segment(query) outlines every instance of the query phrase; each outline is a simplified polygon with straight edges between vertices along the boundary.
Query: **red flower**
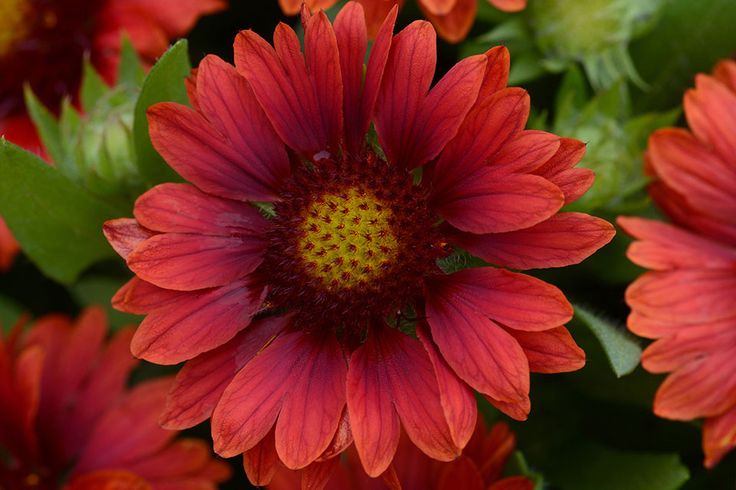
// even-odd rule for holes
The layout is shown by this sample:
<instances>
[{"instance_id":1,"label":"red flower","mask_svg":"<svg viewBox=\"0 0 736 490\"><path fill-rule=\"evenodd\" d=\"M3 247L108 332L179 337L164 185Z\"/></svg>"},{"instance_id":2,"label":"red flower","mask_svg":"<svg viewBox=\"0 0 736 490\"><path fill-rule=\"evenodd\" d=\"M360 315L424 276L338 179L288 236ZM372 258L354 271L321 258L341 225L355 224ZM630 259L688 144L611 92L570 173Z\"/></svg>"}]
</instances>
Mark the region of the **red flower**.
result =
<instances>
[{"instance_id":1,"label":"red flower","mask_svg":"<svg viewBox=\"0 0 736 490\"><path fill-rule=\"evenodd\" d=\"M391 470L385 473L383 481L367 477L360 466L356 451L347 451L347 458L335 458L320 465L312 465L302 472L291 471L282 466L275 472L273 479L268 486L269 490L292 490L298 488L314 488L313 484L330 478L325 490L379 490L389 488L409 490L533 490L534 482L524 476L500 477L515 447L516 437L505 423L496 423L489 433L483 421L479 419L477 426L462 455L452 462L440 462L429 458L416 448L406 436L402 435Z\"/></svg>"},{"instance_id":2,"label":"red flower","mask_svg":"<svg viewBox=\"0 0 736 490\"><path fill-rule=\"evenodd\" d=\"M698 75L695 89L688 91L684 98L685 111L691 131L675 128L659 130L651 136L646 154L647 169L655 179L650 189L651 196L674 224L639 218L619 218L620 225L637 240L629 247L628 256L633 262L650 269L628 288L625 298L632 310L628 323L630 330L644 337L656 339L643 354L642 365L653 373L671 372L659 389L654 402L654 411L659 416L679 420L706 418L703 435L706 466L712 467L736 445L736 315L736 222L733 217L736 212L736 62L724 61L716 68L714 76Z\"/></svg>"},{"instance_id":3,"label":"red flower","mask_svg":"<svg viewBox=\"0 0 736 490\"><path fill-rule=\"evenodd\" d=\"M0 8L0 70L4 74L0 80L0 133L10 140L32 151L38 151L39 143L34 129L28 120L23 100L23 87L26 82L46 105L54 110L58 109L61 99L66 96L76 96L81 78L83 57L88 52L93 64L110 83L114 80L119 57L121 36L124 31L142 57L150 62L165 51L170 40L180 36L189 30L200 15L223 9L223 0L5 0Z\"/></svg>"},{"instance_id":4,"label":"red flower","mask_svg":"<svg viewBox=\"0 0 736 490\"><path fill-rule=\"evenodd\" d=\"M477 6L477 0L418 0L419 6L427 19L431 21L440 36L450 43L458 43L465 39L472 26L476 16ZM384 20L394 5L403 6L405 0L356 0L364 7L368 31L372 38L376 35ZM278 0L284 14L291 15L299 14L303 2L313 12L319 9L327 9L333 6L338 0ZM525 9L527 0L488 0L488 3L503 11L510 12L516 12Z\"/></svg>"},{"instance_id":5,"label":"red flower","mask_svg":"<svg viewBox=\"0 0 736 490\"><path fill-rule=\"evenodd\" d=\"M245 453L246 466L278 458L293 470L341 452L354 438L363 466L372 477L382 473L392 461L402 425L413 442L429 456L446 462L458 456L472 434L476 419L475 388L512 417L525 419L529 410L529 371L556 372L580 369L585 357L563 325L573 312L560 290L534 277L487 266L446 275L438 266L458 245L501 267L526 268L561 266L579 262L611 239L614 230L607 222L580 213L557 213L564 203L581 196L593 181L589 170L573 168L583 154L583 143L524 128L530 100L522 89L506 88L509 54L503 47L461 61L430 90L435 68L435 34L429 22L417 21L392 38L396 9L392 10L376 40L363 78L366 32L361 5L351 1L337 16L334 29L323 12L305 19L305 57L295 32L282 23L274 32L275 49L252 31L243 31L235 41L236 68L211 55L201 63L192 92L194 110L174 103L157 104L148 112L153 144L171 166L193 184L162 184L137 199L133 219L114 220L104 226L107 237L137 276L113 298L118 309L147 314L131 343L134 355L165 365L190 360L179 374L162 421L169 427L189 427L211 417L215 450L225 457ZM371 119L375 125L380 152L365 142Z\"/></svg>"},{"instance_id":6,"label":"red flower","mask_svg":"<svg viewBox=\"0 0 736 490\"><path fill-rule=\"evenodd\" d=\"M93 64L110 83L115 79L119 56L121 35L124 31L144 59L151 62L166 50L170 39L176 38L189 30L200 15L216 11L224 7L222 0L3 0L0 8L0 136L39 155L43 152L36 130L27 114L23 98L23 87L26 82L48 107L56 112L64 96L76 97L82 73L83 56L88 53ZM0 271L9 268L19 248L0 216Z\"/></svg>"},{"instance_id":7,"label":"red flower","mask_svg":"<svg viewBox=\"0 0 736 490\"><path fill-rule=\"evenodd\" d=\"M207 445L200 441L189 439L172 440L176 432L161 429L157 422L157 414L163 406L171 380L167 378L144 382L130 389L125 387L128 376L137 363L127 351L133 329L122 330L109 341L105 341L106 327L104 312L98 308L88 308L75 323L63 315L46 315L24 333L17 327L6 339L0 338L0 402L3 412L0 422L0 446L4 451L0 466L0 487L12 489L24 488L81 490L107 488L167 490L187 488L212 488L229 477L229 468L223 463L213 460Z\"/></svg>"}]
</instances>

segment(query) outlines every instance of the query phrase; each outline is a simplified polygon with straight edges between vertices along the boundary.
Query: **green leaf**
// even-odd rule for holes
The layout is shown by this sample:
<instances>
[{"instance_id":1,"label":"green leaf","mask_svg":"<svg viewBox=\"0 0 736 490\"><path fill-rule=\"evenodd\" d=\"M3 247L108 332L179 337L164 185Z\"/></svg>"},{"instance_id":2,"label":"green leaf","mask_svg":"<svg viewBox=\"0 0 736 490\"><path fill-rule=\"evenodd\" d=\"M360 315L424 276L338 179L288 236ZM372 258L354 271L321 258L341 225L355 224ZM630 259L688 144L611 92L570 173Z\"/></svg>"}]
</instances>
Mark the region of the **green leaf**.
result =
<instances>
[{"instance_id":1,"label":"green leaf","mask_svg":"<svg viewBox=\"0 0 736 490\"><path fill-rule=\"evenodd\" d=\"M82 105L85 111L91 110L99 99L108 91L107 85L89 61L85 58L80 93Z\"/></svg>"},{"instance_id":2,"label":"green leaf","mask_svg":"<svg viewBox=\"0 0 736 490\"><path fill-rule=\"evenodd\" d=\"M27 84L24 88L24 95L26 107L33 122L38 131L41 141L44 147L54 162L63 162L65 159L65 153L59 126L58 122L54 116L35 95Z\"/></svg>"},{"instance_id":3,"label":"green leaf","mask_svg":"<svg viewBox=\"0 0 736 490\"><path fill-rule=\"evenodd\" d=\"M118 72L117 84L122 85L126 84L132 87L139 87L145 80L146 73L142 63L138 55L129 38L124 34L121 41L121 45L120 62Z\"/></svg>"},{"instance_id":4,"label":"green leaf","mask_svg":"<svg viewBox=\"0 0 736 490\"><path fill-rule=\"evenodd\" d=\"M621 377L632 372L639 363L642 351L637 339L622 326L617 325L581 306L574 305L576 318L591 330L603 347L612 368L617 377Z\"/></svg>"},{"instance_id":5,"label":"green leaf","mask_svg":"<svg viewBox=\"0 0 736 490\"><path fill-rule=\"evenodd\" d=\"M631 56L640 75L650 86L649 90L639 92L635 100L637 109L643 111L668 108L680 104L684 91L693 84L693 76L699 72L709 72L718 60L732 55L736 46L734 31L736 24L736 11L733 0L671 0L662 13L657 26L645 36L633 43L630 49Z\"/></svg>"},{"instance_id":6,"label":"green leaf","mask_svg":"<svg viewBox=\"0 0 736 490\"><path fill-rule=\"evenodd\" d=\"M102 233L102 225L105 220L125 215L128 210L120 210L93 196L86 190L69 180L55 168L48 165L38 157L2 139L0 146L0 212L27 255L46 274L56 280L65 283L72 283L82 270L99 260L115 256Z\"/></svg>"},{"instance_id":7,"label":"green leaf","mask_svg":"<svg viewBox=\"0 0 736 490\"><path fill-rule=\"evenodd\" d=\"M191 72L191 67L188 56L186 40L180 40L166 52L151 70L144 82L141 93L136 105L133 129L137 163L140 173L149 184L153 185L163 182L178 181L182 180L174 170L169 167L153 147L150 140L146 112L148 108L156 103L166 101L178 102L184 104L189 103L184 82Z\"/></svg>"},{"instance_id":8,"label":"green leaf","mask_svg":"<svg viewBox=\"0 0 736 490\"><path fill-rule=\"evenodd\" d=\"M142 320L141 316L134 315L120 312L112 308L111 304L111 300L114 295L123 284L121 279L114 278L103 276L91 276L80 279L72 288L71 293L80 306L99 305L105 308L108 316L110 327L114 330L130 325L137 325Z\"/></svg>"},{"instance_id":9,"label":"green leaf","mask_svg":"<svg viewBox=\"0 0 736 490\"><path fill-rule=\"evenodd\" d=\"M12 328L23 313L23 308L12 300L4 296L0 296L0 331L7 331Z\"/></svg>"},{"instance_id":10,"label":"green leaf","mask_svg":"<svg viewBox=\"0 0 736 490\"><path fill-rule=\"evenodd\" d=\"M689 479L689 471L683 464L677 454L644 453L615 450L591 442L577 441L558 454L553 465L545 472L546 478L557 487L570 490L677 490Z\"/></svg>"}]
</instances>

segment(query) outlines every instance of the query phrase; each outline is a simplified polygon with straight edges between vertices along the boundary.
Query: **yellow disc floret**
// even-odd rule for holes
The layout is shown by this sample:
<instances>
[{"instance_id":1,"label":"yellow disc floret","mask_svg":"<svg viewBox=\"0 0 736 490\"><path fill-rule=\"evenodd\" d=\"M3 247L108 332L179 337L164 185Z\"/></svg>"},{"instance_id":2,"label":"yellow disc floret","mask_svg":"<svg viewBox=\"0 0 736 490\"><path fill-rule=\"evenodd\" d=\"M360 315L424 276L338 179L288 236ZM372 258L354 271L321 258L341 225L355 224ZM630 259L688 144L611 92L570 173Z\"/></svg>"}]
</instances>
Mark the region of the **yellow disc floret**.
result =
<instances>
[{"instance_id":1,"label":"yellow disc floret","mask_svg":"<svg viewBox=\"0 0 736 490\"><path fill-rule=\"evenodd\" d=\"M302 223L302 238L298 242L299 253L309 274L318 279L329 289L350 289L365 285L382 276L390 267L394 261L399 247L393 229L395 219L392 210L372 193L363 189L350 188L342 192L322 195L307 207Z\"/></svg>"},{"instance_id":2,"label":"yellow disc floret","mask_svg":"<svg viewBox=\"0 0 736 490\"><path fill-rule=\"evenodd\" d=\"M26 21L26 16L29 9L29 2L26 0L2 0L0 3L0 56L4 55L12 49L14 43L22 38L26 35L29 28Z\"/></svg>"}]
</instances>

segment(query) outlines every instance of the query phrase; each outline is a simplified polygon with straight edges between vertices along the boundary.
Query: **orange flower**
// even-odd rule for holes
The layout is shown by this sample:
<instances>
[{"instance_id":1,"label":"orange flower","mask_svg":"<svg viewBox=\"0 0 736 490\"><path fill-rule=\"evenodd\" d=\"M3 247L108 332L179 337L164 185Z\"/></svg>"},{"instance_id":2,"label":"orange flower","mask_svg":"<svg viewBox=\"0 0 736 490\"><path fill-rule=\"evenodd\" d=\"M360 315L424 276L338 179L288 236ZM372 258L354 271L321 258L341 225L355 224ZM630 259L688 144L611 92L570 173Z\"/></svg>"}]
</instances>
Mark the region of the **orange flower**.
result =
<instances>
[{"instance_id":1,"label":"orange flower","mask_svg":"<svg viewBox=\"0 0 736 490\"><path fill-rule=\"evenodd\" d=\"M419 5L426 18L430 20L441 37L451 43L457 43L465 39L475 19L477 7L477 0L418 0ZM358 0L365 10L366 19L369 35L373 38L377 33L383 21L391 9L395 5L403 6L405 0ZM282 10L288 15L294 15L298 13L303 2L311 11L330 8L338 1L336 0L283 0L278 0ZM501 10L508 12L515 12L523 10L526 6L527 0L488 0L488 3Z\"/></svg>"},{"instance_id":2,"label":"orange flower","mask_svg":"<svg viewBox=\"0 0 736 490\"><path fill-rule=\"evenodd\" d=\"M697 75L696 88L687 92L684 99L685 112L691 130L669 128L655 132L650 138L646 156L647 169L655 179L650 189L651 196L674 223L670 224L639 218L619 218L620 225L637 240L631 246L627 254L633 262L652 270L641 277L628 288L626 298L632 310L627 324L633 332L656 341L647 348L642 358L643 367L654 373L671 373L659 388L654 403L654 412L662 417L679 420L706 419L703 434L706 467L713 467L736 443L736 273L736 106L736 62L725 61L717 66L713 76Z\"/></svg>"},{"instance_id":3,"label":"orange flower","mask_svg":"<svg viewBox=\"0 0 736 490\"><path fill-rule=\"evenodd\" d=\"M46 315L23 334L19 326L6 338L0 337L0 448L4 457L0 460L0 488L17 489L25 488L83 490L122 488L134 490L158 490L187 488L212 489L229 477L229 466L213 459L207 443L191 439L173 439L177 432L160 429L157 419L172 379L165 378L143 382L130 389L126 388L127 378L137 363L128 351L133 329L121 330L109 341L105 341L106 323L103 310L94 307L86 310L75 323L63 315Z\"/></svg>"},{"instance_id":4,"label":"orange flower","mask_svg":"<svg viewBox=\"0 0 736 490\"><path fill-rule=\"evenodd\" d=\"M496 423L489 432L482 419L478 419L475 431L460 457L451 462L442 462L429 458L416 448L404 433L401 439L392 466L378 479L368 477L362 470L356 450L348 451L346 459L334 458L326 462L311 466L300 472L292 471L281 465L275 473L267 489L272 490L292 490L298 488L324 488L328 490L379 490L388 488L410 490L532 490L535 482L523 476L501 477L502 473L516 445L516 436L505 423Z\"/></svg>"}]
</instances>

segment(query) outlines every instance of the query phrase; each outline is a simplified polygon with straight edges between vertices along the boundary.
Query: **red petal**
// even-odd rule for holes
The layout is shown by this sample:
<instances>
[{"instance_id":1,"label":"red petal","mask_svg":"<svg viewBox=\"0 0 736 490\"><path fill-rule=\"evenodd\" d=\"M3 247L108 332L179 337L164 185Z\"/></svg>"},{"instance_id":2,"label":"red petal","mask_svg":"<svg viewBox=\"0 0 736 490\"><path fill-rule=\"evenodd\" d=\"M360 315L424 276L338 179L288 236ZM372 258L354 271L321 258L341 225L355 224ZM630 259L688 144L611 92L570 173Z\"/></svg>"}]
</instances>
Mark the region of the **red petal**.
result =
<instances>
[{"instance_id":1,"label":"red petal","mask_svg":"<svg viewBox=\"0 0 736 490\"><path fill-rule=\"evenodd\" d=\"M736 62L727 59L719 62L714 69L713 75L722 83L728 87L731 91L736 92Z\"/></svg>"},{"instance_id":2,"label":"red petal","mask_svg":"<svg viewBox=\"0 0 736 490\"><path fill-rule=\"evenodd\" d=\"M376 336L370 334L367 342L352 354L349 364L347 383L347 403L352 431L356 447L363 467L368 475L375 478L385 471L391 463L398 445L400 433L399 419L391 400L390 391L390 384L380 366L385 361L379 356Z\"/></svg>"},{"instance_id":3,"label":"red petal","mask_svg":"<svg viewBox=\"0 0 736 490\"><path fill-rule=\"evenodd\" d=\"M253 314L259 310L266 291L247 281L237 281L223 287L186 293L178 292L167 292L177 297L171 303L148 314L137 330L131 344L131 350L135 356L157 364L176 364L223 345L249 324Z\"/></svg>"},{"instance_id":4,"label":"red petal","mask_svg":"<svg viewBox=\"0 0 736 490\"><path fill-rule=\"evenodd\" d=\"M613 238L615 231L611 224L599 218L580 213L560 213L528 229L505 233L480 235L465 233L456 233L451 236L452 243L493 264L516 269L525 269L562 267L579 263L594 253Z\"/></svg>"},{"instance_id":5,"label":"red petal","mask_svg":"<svg viewBox=\"0 0 736 490\"><path fill-rule=\"evenodd\" d=\"M559 289L534 277L501 269L484 267L466 269L444 277L439 281L442 294L449 299L508 327L519 330L540 331L556 327L569 321L573 315L573 308Z\"/></svg>"},{"instance_id":6,"label":"red petal","mask_svg":"<svg viewBox=\"0 0 736 490\"><path fill-rule=\"evenodd\" d=\"M148 109L149 131L153 145L170 166L182 176L204 191L215 195L240 200L271 201L278 198L271 177L260 170L261 166L248 159L248 155L242 155L225 136L221 135L204 116L184 106L174 103L164 102L155 105Z\"/></svg>"},{"instance_id":7,"label":"red petal","mask_svg":"<svg viewBox=\"0 0 736 490\"><path fill-rule=\"evenodd\" d=\"M423 101L411 132L410 139L402 149L403 159L398 160L399 165L417 167L436 157L454 137L477 98L486 67L487 59L483 54L463 59L452 68L432 89Z\"/></svg>"},{"instance_id":8,"label":"red petal","mask_svg":"<svg viewBox=\"0 0 736 490\"><path fill-rule=\"evenodd\" d=\"M326 135L326 145L322 149L329 148L336 152L342 140L343 124L343 84L340 67L340 58L335 33L329 20L323 11L319 11L308 20L305 26L305 54L310 80L317 98L320 118Z\"/></svg>"},{"instance_id":9,"label":"red petal","mask_svg":"<svg viewBox=\"0 0 736 490\"><path fill-rule=\"evenodd\" d=\"M267 317L253 323L227 343L213 350L206 352L187 362L177 375L166 402L166 406L159 420L164 427L170 430L180 430L195 426L210 417L220 397L237 372L290 323L289 317Z\"/></svg>"},{"instance_id":10,"label":"red petal","mask_svg":"<svg viewBox=\"0 0 736 490\"><path fill-rule=\"evenodd\" d=\"M508 12L515 12L520 11L526 8L526 0L488 0L490 4L494 5L498 9Z\"/></svg>"},{"instance_id":11,"label":"red petal","mask_svg":"<svg viewBox=\"0 0 736 490\"><path fill-rule=\"evenodd\" d=\"M451 276L430 281L425 288L426 312L433 338L448 363L459 376L472 387L481 392L501 401L515 402L528 396L529 388L529 369L527 359L517 341L501 328L486 317L474 310L465 302L459 299L452 290L453 281Z\"/></svg>"},{"instance_id":12,"label":"red petal","mask_svg":"<svg viewBox=\"0 0 736 490\"><path fill-rule=\"evenodd\" d=\"M380 32L385 28L385 19L393 16L391 23L391 31L393 31L393 24L399 9L403 6L404 0L385 0L381 1L369 0L356 0L362 5L365 12L368 34L370 38L381 38Z\"/></svg>"},{"instance_id":13,"label":"red petal","mask_svg":"<svg viewBox=\"0 0 736 490\"><path fill-rule=\"evenodd\" d=\"M110 220L104 223L103 228L103 233L115 251L126 260L128 255L139 245L154 234L140 226L135 219L129 218L122 218L120 219Z\"/></svg>"},{"instance_id":14,"label":"red petal","mask_svg":"<svg viewBox=\"0 0 736 490\"><path fill-rule=\"evenodd\" d=\"M369 476L378 476L387 468L395 453L399 432L398 422L392 414L394 407L409 437L421 450L432 458L447 461L454 459L461 451L453 442L441 404L439 391L433 367L420 343L389 327L381 327L369 333L368 340L352 354L348 379L348 405L351 423L357 449L364 467Z\"/></svg>"},{"instance_id":15,"label":"red petal","mask_svg":"<svg viewBox=\"0 0 736 490\"><path fill-rule=\"evenodd\" d=\"M419 4L424 16L431 21L440 36L449 43L457 43L465 39L472 26L476 16L477 6L477 0L457 0L452 10L443 14L433 13L427 4L430 0L421 0Z\"/></svg>"},{"instance_id":16,"label":"red petal","mask_svg":"<svg viewBox=\"0 0 736 490\"><path fill-rule=\"evenodd\" d=\"M460 0L420 0L420 4L428 11L436 15L444 15L450 12Z\"/></svg>"},{"instance_id":17,"label":"red petal","mask_svg":"<svg viewBox=\"0 0 736 490\"><path fill-rule=\"evenodd\" d=\"M312 490L323 490L328 484L335 471L339 467L340 459L336 457L326 461L315 462L306 467L303 471L301 485L303 489Z\"/></svg>"},{"instance_id":18,"label":"red petal","mask_svg":"<svg viewBox=\"0 0 736 490\"><path fill-rule=\"evenodd\" d=\"M362 6L356 2L349 2L338 13L334 23L335 34L339 53L343 90L344 121L346 146L349 152L356 153L362 148L365 133L367 129L368 120L361 117L363 74L364 61L367 48L367 37L366 26Z\"/></svg>"},{"instance_id":19,"label":"red petal","mask_svg":"<svg viewBox=\"0 0 736 490\"><path fill-rule=\"evenodd\" d=\"M523 421L527 420L531 409L531 402L528 395L519 400L510 402L497 400L489 396L484 396L484 398L496 408L503 413L513 419L519 421Z\"/></svg>"},{"instance_id":20,"label":"red petal","mask_svg":"<svg viewBox=\"0 0 736 490\"><path fill-rule=\"evenodd\" d=\"M281 140L275 132L264 112L259 105L251 88L245 79L239 75L234 67L215 56L211 55L204 58L199 66L197 80L197 91L199 105L203 114L218 131L228 139L242 159L250 165L252 172L276 194L280 185L290 172L288 156Z\"/></svg>"},{"instance_id":21,"label":"red petal","mask_svg":"<svg viewBox=\"0 0 736 490\"><path fill-rule=\"evenodd\" d=\"M65 417L65 427L68 439L78 441L79 447L85 442L97 419L123 394L131 372L139 362L130 354L130 343L133 336L133 327L119 331L103 350L97 353L97 358L94 367L94 376L87 372L83 388L74 394L77 399L74 417L70 418ZM78 363L81 358L76 357Z\"/></svg>"},{"instance_id":22,"label":"red petal","mask_svg":"<svg viewBox=\"0 0 736 490\"><path fill-rule=\"evenodd\" d=\"M736 303L733 299L736 291L736 277L731 271L714 269L690 270L686 269L662 272L647 272L630 285L626 292L626 301L633 310L641 314L661 320L682 323L692 323L711 322L731 317L736 315Z\"/></svg>"},{"instance_id":23,"label":"red petal","mask_svg":"<svg viewBox=\"0 0 736 490\"><path fill-rule=\"evenodd\" d=\"M276 427L276 449L282 462L291 469L303 468L313 462L328 448L337 430L346 401L345 389L347 372L347 365L341 348L333 335L321 340L304 340L306 350L303 363L294 374L294 383L284 401Z\"/></svg>"},{"instance_id":24,"label":"red petal","mask_svg":"<svg viewBox=\"0 0 736 490\"><path fill-rule=\"evenodd\" d=\"M215 451L227 458L251 449L266 435L278 418L275 435L277 452L286 465L305 466L316 459L329 445L337 428L345 401L343 388L345 381L345 365L341 350L333 336L319 340L301 331L281 336L250 361L235 377L223 394L212 416L212 427ZM304 410L308 395L312 396L309 412ZM320 371L321 375L315 379L313 369Z\"/></svg>"},{"instance_id":25,"label":"red petal","mask_svg":"<svg viewBox=\"0 0 736 490\"><path fill-rule=\"evenodd\" d=\"M359 130L357 135L362 143L370 124L370 120L373 116L383 79L393 40L393 32L399 8L403 1L399 0L399 6L392 6L392 2L377 2L369 0L367 5L362 1L366 14L366 19L370 19L370 11L381 10L381 15L376 25L377 34L370 53L363 85L363 94L360 107ZM372 32L371 20L367 20L369 36ZM384 13L382 9L390 9Z\"/></svg>"},{"instance_id":26,"label":"red petal","mask_svg":"<svg viewBox=\"0 0 736 490\"><path fill-rule=\"evenodd\" d=\"M466 456L461 456L457 459L439 467L436 486L436 490L454 490L458 489L469 490L485 490L486 486L476 463Z\"/></svg>"},{"instance_id":27,"label":"red petal","mask_svg":"<svg viewBox=\"0 0 736 490\"><path fill-rule=\"evenodd\" d=\"M736 250L722 246L715 241L709 240L675 226L654 220L632 217L618 217L617 222L626 232L640 240L631 244L627 252L628 258L637 264L650 269L663 270L698 267L711 268L728 268L736 265Z\"/></svg>"},{"instance_id":28,"label":"red petal","mask_svg":"<svg viewBox=\"0 0 736 490\"><path fill-rule=\"evenodd\" d=\"M559 151L561 138L553 134L536 130L526 130L518 133L517 137L505 144L494 156L489 164L500 173L528 173L534 171L552 158Z\"/></svg>"},{"instance_id":29,"label":"red petal","mask_svg":"<svg viewBox=\"0 0 736 490\"><path fill-rule=\"evenodd\" d=\"M98 421L84 448L74 469L77 474L96 469L122 467L155 453L164 447L177 433L161 429L157 422L158 414L163 404L171 382L171 378L160 378L154 381L149 381L139 384L126 394L116 407L106 412Z\"/></svg>"},{"instance_id":30,"label":"red petal","mask_svg":"<svg viewBox=\"0 0 736 490\"><path fill-rule=\"evenodd\" d=\"M96 471L86 473L73 478L69 484L65 489L70 490L101 490L113 489L136 490L151 490L151 486L143 479L139 476L131 472L123 470L103 469Z\"/></svg>"},{"instance_id":31,"label":"red petal","mask_svg":"<svg viewBox=\"0 0 736 490\"><path fill-rule=\"evenodd\" d=\"M497 46L488 50L485 54L488 60L485 76L480 90L476 106L483 104L483 101L495 93L507 87L510 68L510 55L508 49L503 46Z\"/></svg>"},{"instance_id":32,"label":"red petal","mask_svg":"<svg viewBox=\"0 0 736 490\"><path fill-rule=\"evenodd\" d=\"M558 187L541 177L522 174L499 175L492 168L486 167L477 170L447 189L434 204L439 214L453 226L461 230L477 234L488 233L503 233L529 228L553 216L564 205L564 196Z\"/></svg>"},{"instance_id":33,"label":"red petal","mask_svg":"<svg viewBox=\"0 0 736 490\"><path fill-rule=\"evenodd\" d=\"M251 449L243 453L243 466L250 483L255 486L266 486L271 482L279 465L278 455L275 448L275 440L272 431L267 435Z\"/></svg>"},{"instance_id":34,"label":"red petal","mask_svg":"<svg viewBox=\"0 0 736 490\"><path fill-rule=\"evenodd\" d=\"M413 140L416 120L431 84L436 64L435 32L430 23L422 21L415 21L394 37L384 74L375 111L374 120L380 143L390 163L411 168L422 164L409 159L414 155L408 150L414 150L413 145L407 143Z\"/></svg>"},{"instance_id":35,"label":"red petal","mask_svg":"<svg viewBox=\"0 0 736 490\"><path fill-rule=\"evenodd\" d=\"M258 235L264 231L268 223L255 208L246 203L219 198L203 193L192 185L168 183L159 185L151 189L137 199L134 210L135 217L139 224L149 229L160 232L201 234L227 237L234 235Z\"/></svg>"},{"instance_id":36,"label":"red petal","mask_svg":"<svg viewBox=\"0 0 736 490\"><path fill-rule=\"evenodd\" d=\"M712 468L730 451L736 446L736 404L731 409L716 417L707 419L703 427L703 446L706 457L704 465L708 468Z\"/></svg>"},{"instance_id":37,"label":"red petal","mask_svg":"<svg viewBox=\"0 0 736 490\"><path fill-rule=\"evenodd\" d=\"M523 89L511 88L498 91L482 99L479 95L478 101L468 114L453 140L447 144L432 172L433 194L440 197L444 189L451 187L474 171L483 167L491 161L493 156L523 129L529 113L529 96Z\"/></svg>"},{"instance_id":38,"label":"red petal","mask_svg":"<svg viewBox=\"0 0 736 490\"><path fill-rule=\"evenodd\" d=\"M461 448L465 447L475 430L477 417L477 406L475 398L472 392L466 384L460 380L447 364L440 354L424 326L418 326L417 334L429 356L437 379L441 403L449 429L456 447Z\"/></svg>"},{"instance_id":39,"label":"red petal","mask_svg":"<svg viewBox=\"0 0 736 490\"><path fill-rule=\"evenodd\" d=\"M658 416L678 420L691 420L695 418L714 416L722 413L736 404L736 377L732 375L735 366L732 352L724 351L692 362L668 376L659 388L655 397L654 406L654 411Z\"/></svg>"},{"instance_id":40,"label":"red petal","mask_svg":"<svg viewBox=\"0 0 736 490\"><path fill-rule=\"evenodd\" d=\"M211 456L209 444L197 439L181 439L174 442L161 451L127 465L126 468L149 481L182 478L193 475L207 465Z\"/></svg>"},{"instance_id":41,"label":"red petal","mask_svg":"<svg viewBox=\"0 0 736 490\"><path fill-rule=\"evenodd\" d=\"M661 373L674 371L702 357L733 348L736 343L736 331L732 327L732 320L728 319L723 321L693 326L689 325L685 326L670 323L670 330L663 337L649 345L642 354L642 366L650 372L655 373Z\"/></svg>"},{"instance_id":42,"label":"red petal","mask_svg":"<svg viewBox=\"0 0 736 490\"><path fill-rule=\"evenodd\" d=\"M434 38L433 32L425 35L425 24L413 24L418 27L412 30L412 25L397 36L394 41L381 92L381 100L376 109L376 126L380 140L390 162L396 165L412 168L420 166L436 156L455 135L477 97L487 61L485 56L480 55L464 59L453 67L426 96L428 85L427 80L431 81L436 54L433 46L425 45L426 41ZM416 80L405 80L400 77L411 76L416 67L400 55L420 59L415 62L425 66L421 77ZM411 51L401 42L416 42ZM403 40L413 34L415 39ZM398 117L403 114L402 110L407 111L405 116Z\"/></svg>"},{"instance_id":43,"label":"red petal","mask_svg":"<svg viewBox=\"0 0 736 490\"><path fill-rule=\"evenodd\" d=\"M235 62L237 69L249 82L260 104L282 140L295 150L304 154L310 158L317 153L327 148L328 134L321 119L318 103L296 35L293 30L284 24L279 24L274 34L275 51L266 41L252 31L242 31L235 40Z\"/></svg>"},{"instance_id":44,"label":"red petal","mask_svg":"<svg viewBox=\"0 0 736 490\"><path fill-rule=\"evenodd\" d=\"M647 152L648 160L656 173L668 186L682 195L690 204L706 213L736 212L736 170L725 162L686 131L681 129L670 128L657 131L650 137Z\"/></svg>"},{"instance_id":45,"label":"red petal","mask_svg":"<svg viewBox=\"0 0 736 490\"><path fill-rule=\"evenodd\" d=\"M690 90L685 94L684 101L685 114L690 127L699 139L714 148L725 161L733 163L736 152L736 135L733 130L736 126L736 94L732 92L724 85L710 76L699 74L696 78L696 89Z\"/></svg>"},{"instance_id":46,"label":"red petal","mask_svg":"<svg viewBox=\"0 0 736 490\"><path fill-rule=\"evenodd\" d=\"M585 365L585 352L577 345L567 329L563 327L559 327L540 332L508 331L521 346L529 362L530 372L547 373L555 373L576 371Z\"/></svg>"},{"instance_id":47,"label":"red petal","mask_svg":"<svg viewBox=\"0 0 736 490\"><path fill-rule=\"evenodd\" d=\"M158 309L162 309L167 306L174 303L187 295L187 293L179 292L163 289L141 280L134 276L131 280L121 287L112 299L112 304L115 309L125 312L135 314L145 314Z\"/></svg>"},{"instance_id":48,"label":"red petal","mask_svg":"<svg viewBox=\"0 0 736 490\"><path fill-rule=\"evenodd\" d=\"M246 276L255 270L262 261L266 243L260 237L246 236L213 236L171 233L154 235L138 246L127 258L128 267L142 279L163 288L185 291L191 291L210 287L223 286Z\"/></svg>"}]
</instances>

